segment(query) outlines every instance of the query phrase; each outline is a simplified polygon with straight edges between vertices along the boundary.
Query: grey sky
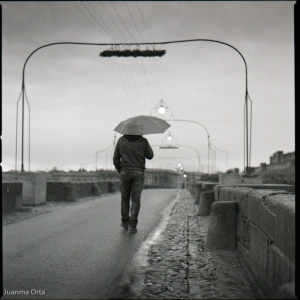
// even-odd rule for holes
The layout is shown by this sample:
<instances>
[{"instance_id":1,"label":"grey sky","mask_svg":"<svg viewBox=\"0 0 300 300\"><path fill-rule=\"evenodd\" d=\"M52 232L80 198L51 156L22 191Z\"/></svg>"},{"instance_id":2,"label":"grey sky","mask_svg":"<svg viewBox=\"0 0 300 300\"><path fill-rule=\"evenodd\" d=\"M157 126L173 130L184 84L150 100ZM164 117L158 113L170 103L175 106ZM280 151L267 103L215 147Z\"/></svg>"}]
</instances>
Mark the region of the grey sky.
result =
<instances>
[{"instance_id":1,"label":"grey sky","mask_svg":"<svg viewBox=\"0 0 300 300\"><path fill-rule=\"evenodd\" d=\"M99 58L99 52L111 47L63 45L48 47L37 52L29 60L26 69L26 91L31 110L31 170L42 170L54 168L78 170L81 166L90 170L95 169L95 152L107 148L112 143L114 134L113 129L123 120L138 114L149 115L152 108L162 98L171 109L175 118L200 122L208 128L213 145L229 153L229 168L238 167L243 169L243 113L245 90L245 68L242 59L233 49L220 44L205 42L194 42L155 47L167 51L166 56L154 58ZM248 91L253 104L253 117L251 165L256 167L262 162L269 162L269 156L279 150L290 152L295 151L294 138L294 1L252 1L214 2L188 1L106 2L76 2L77 6L72 2L37 1L33 2L2 1L3 19L3 93L2 97L3 117L3 171L15 168L16 104L20 94L23 64L30 53L43 44L63 41L100 43L127 42L157 42L198 38L219 40L237 48L245 57L248 67ZM202 164L207 165L207 138L205 130L201 126L180 122L172 122L170 129L163 135L145 135L151 145L160 144L164 136L170 132L179 144L194 147L199 151ZM196 151L183 147L178 150L160 150L155 147L155 157L186 157L197 161ZM26 106L25 127L25 170L28 170L28 111ZM216 151L217 170L226 171L226 154ZM104 152L98 155L98 168L112 167ZM157 160L155 166L171 167L172 160ZM99 15L92 17L83 5L91 9L90 4ZM20 126L18 136L18 170L20 166ZM193 169L192 161L186 160L187 169ZM151 168L151 162L146 165Z\"/></svg>"}]
</instances>

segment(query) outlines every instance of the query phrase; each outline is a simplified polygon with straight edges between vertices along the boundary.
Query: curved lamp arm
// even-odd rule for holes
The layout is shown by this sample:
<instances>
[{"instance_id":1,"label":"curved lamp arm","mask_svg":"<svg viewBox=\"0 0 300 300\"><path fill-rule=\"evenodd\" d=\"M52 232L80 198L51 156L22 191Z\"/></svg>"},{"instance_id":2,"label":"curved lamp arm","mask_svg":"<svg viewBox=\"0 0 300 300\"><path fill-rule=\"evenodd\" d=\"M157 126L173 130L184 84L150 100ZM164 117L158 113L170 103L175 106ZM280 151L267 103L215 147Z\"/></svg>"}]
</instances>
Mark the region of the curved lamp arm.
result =
<instances>
[{"instance_id":1,"label":"curved lamp arm","mask_svg":"<svg viewBox=\"0 0 300 300\"><path fill-rule=\"evenodd\" d=\"M97 170L97 154L103 152L107 150L112 146L114 145L114 140L108 147L102 150L96 151L96 172Z\"/></svg>"},{"instance_id":2,"label":"curved lamp arm","mask_svg":"<svg viewBox=\"0 0 300 300\"><path fill-rule=\"evenodd\" d=\"M244 131L244 135L246 131L246 141L244 147L246 143L246 150L247 166L246 173L249 165L248 142L248 104L247 106L248 92L247 64L244 57L238 49L231 45L227 43L216 40L210 39L191 39L187 40L181 40L161 42L150 42L136 43L138 42L132 43L126 43L126 45L161 45L178 43L193 42L201 41L208 42L212 42L225 45L233 49L240 55L244 62L245 66L246 91L245 94L245 106L246 126L246 130ZM24 148L24 102L25 80L25 68L30 57L36 52L41 49L49 46L58 45L78 45L101 46L121 46L125 44L121 43L91 43L69 42L57 42L55 43L50 43L39 47L32 52L30 54L27 58L25 62L23 67L22 78L22 166L21 168L24 172L23 156ZM251 126L250 128L250 136L251 134ZM250 145L251 148L251 142Z\"/></svg>"}]
</instances>

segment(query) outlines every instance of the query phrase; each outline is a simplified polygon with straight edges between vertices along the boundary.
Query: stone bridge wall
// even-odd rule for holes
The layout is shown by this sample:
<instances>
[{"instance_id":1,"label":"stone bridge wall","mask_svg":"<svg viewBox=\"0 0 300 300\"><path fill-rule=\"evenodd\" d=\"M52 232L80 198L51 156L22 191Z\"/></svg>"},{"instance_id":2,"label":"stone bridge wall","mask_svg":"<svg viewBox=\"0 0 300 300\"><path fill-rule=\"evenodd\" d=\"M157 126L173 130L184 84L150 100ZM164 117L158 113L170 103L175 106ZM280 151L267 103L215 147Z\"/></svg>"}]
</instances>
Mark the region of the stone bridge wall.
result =
<instances>
[{"instance_id":1,"label":"stone bridge wall","mask_svg":"<svg viewBox=\"0 0 300 300\"><path fill-rule=\"evenodd\" d=\"M12 211L17 210L22 208L22 182L13 182L5 181L3 182L2 183L2 213L8 213Z\"/></svg>"},{"instance_id":2,"label":"stone bridge wall","mask_svg":"<svg viewBox=\"0 0 300 300\"><path fill-rule=\"evenodd\" d=\"M295 194L282 190L266 190L262 189L256 190L245 187L234 187L216 186L214 189L214 197L215 201L237 201L237 249L241 258L251 273L253 277L267 298L271 299L280 286L283 284L295 281Z\"/></svg>"},{"instance_id":3,"label":"stone bridge wall","mask_svg":"<svg viewBox=\"0 0 300 300\"><path fill-rule=\"evenodd\" d=\"M73 181L69 182L61 181L51 181L47 182L47 186L46 197L47 201L75 201L82 198L94 196L98 196L109 193L114 193L120 191L120 181L107 181L103 180L103 181L88 182L80 181L79 182Z\"/></svg>"}]
</instances>

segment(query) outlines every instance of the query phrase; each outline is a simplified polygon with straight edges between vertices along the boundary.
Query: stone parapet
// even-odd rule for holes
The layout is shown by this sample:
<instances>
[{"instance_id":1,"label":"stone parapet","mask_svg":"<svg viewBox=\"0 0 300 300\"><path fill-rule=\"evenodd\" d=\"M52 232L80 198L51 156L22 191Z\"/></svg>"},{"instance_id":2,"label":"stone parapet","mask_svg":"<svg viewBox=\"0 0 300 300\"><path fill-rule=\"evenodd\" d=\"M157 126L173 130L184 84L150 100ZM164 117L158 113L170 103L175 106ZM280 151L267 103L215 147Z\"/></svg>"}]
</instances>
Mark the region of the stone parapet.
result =
<instances>
[{"instance_id":1,"label":"stone parapet","mask_svg":"<svg viewBox=\"0 0 300 300\"><path fill-rule=\"evenodd\" d=\"M21 172L22 173L8 172L2 172L2 181L18 182L22 182L23 186L22 191L22 205L26 206L27 205L37 205L42 204L46 202L46 190L47 174L45 173Z\"/></svg>"},{"instance_id":2,"label":"stone parapet","mask_svg":"<svg viewBox=\"0 0 300 300\"><path fill-rule=\"evenodd\" d=\"M69 182L65 182L51 181L47 182L47 201L75 201L82 198L94 196L99 196L103 194L114 193L120 190L120 181L103 181L91 182L73 182L75 181Z\"/></svg>"},{"instance_id":3,"label":"stone parapet","mask_svg":"<svg viewBox=\"0 0 300 300\"><path fill-rule=\"evenodd\" d=\"M22 208L22 182L2 182L2 213L6 214L7 213L17 210Z\"/></svg>"},{"instance_id":4,"label":"stone parapet","mask_svg":"<svg viewBox=\"0 0 300 300\"><path fill-rule=\"evenodd\" d=\"M253 277L264 293L267 298L272 298L281 285L286 283L295 281L295 195L283 190L259 189L255 190L249 187L217 186L214 189L214 199L219 202L230 201L235 201L237 204L237 248L244 262L250 271Z\"/></svg>"}]
</instances>

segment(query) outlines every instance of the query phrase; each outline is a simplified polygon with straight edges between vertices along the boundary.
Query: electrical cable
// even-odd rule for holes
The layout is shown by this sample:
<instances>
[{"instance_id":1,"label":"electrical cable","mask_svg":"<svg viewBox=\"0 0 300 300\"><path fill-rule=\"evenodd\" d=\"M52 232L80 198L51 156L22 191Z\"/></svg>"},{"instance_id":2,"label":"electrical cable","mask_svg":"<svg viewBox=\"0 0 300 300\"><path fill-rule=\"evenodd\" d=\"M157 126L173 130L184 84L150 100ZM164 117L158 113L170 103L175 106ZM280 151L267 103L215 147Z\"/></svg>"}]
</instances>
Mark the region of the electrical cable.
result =
<instances>
[{"instance_id":1,"label":"electrical cable","mask_svg":"<svg viewBox=\"0 0 300 300\"><path fill-rule=\"evenodd\" d=\"M93 26L94 28L102 34L102 33L94 24L89 18L77 5L74 1L72 1L76 6L78 9L87 19ZM98 23L105 33L109 36L109 35L99 22L94 17L87 7L86 7L82 1L81 1L85 8L93 18ZM109 41L107 37L105 36L103 37L105 37L107 41Z\"/></svg>"},{"instance_id":2,"label":"electrical cable","mask_svg":"<svg viewBox=\"0 0 300 300\"><path fill-rule=\"evenodd\" d=\"M110 2L114 9L117 14L118 17L124 26L127 30L128 32L136 43L137 43L137 41L130 31L125 23L121 17L117 9L111 1ZM137 92L137 89L135 88L135 94L138 101L137 100L139 108L140 107L142 113L142 107L140 99ZM137 86L138 85L134 84L134 80L132 74L130 66L129 67L130 75L133 83L135 87ZM139 77L137 73L137 69L135 68L134 67L136 74L137 79ZM123 36L126 40L128 43L128 38L124 35ZM128 64L129 66L129 60L127 60Z\"/></svg>"},{"instance_id":3,"label":"electrical cable","mask_svg":"<svg viewBox=\"0 0 300 300\"><path fill-rule=\"evenodd\" d=\"M128 81L128 85L130 86L130 90L132 93L133 98L137 104L137 108L138 106L141 110L142 113L142 110L139 97L138 98L138 94L136 91L135 84L134 83L132 74L130 66L129 67L129 72L131 79L133 83L134 88L133 89L131 88L129 80ZM114 21L109 13L105 8L101 2L99 2L102 7L107 15L115 26L119 32L125 39L127 42L128 40L128 38L123 34L119 28L119 27ZM125 70L125 66L122 58L123 67L127 77L127 73ZM135 98L133 93L132 90L134 90L135 92L136 98ZM122 22L123 22L119 14L118 15ZM114 5L113 7L115 8ZM115 10L117 11L116 8ZM127 61L128 63L128 60Z\"/></svg>"},{"instance_id":4,"label":"electrical cable","mask_svg":"<svg viewBox=\"0 0 300 300\"><path fill-rule=\"evenodd\" d=\"M111 40L115 42L115 38L113 36L116 34L111 30L111 29L102 19L93 6L86 1L86 2L94 12L95 14L106 27L107 27L111 34L111 35L106 31L104 27L96 20L97 22L104 31L108 36ZM127 98L134 112L135 115L136 113L134 107L135 106L131 103L130 98L127 91L125 87L124 81L119 67L118 61L116 59L119 74L125 91ZM84 15L93 26L102 34L102 32L97 28L95 26L88 16L86 16L82 10L78 7L74 1L73 2L79 10L80 12L84 14ZM82 1L81 1L85 8L89 13L95 19L91 12L90 11L85 5ZM109 39L104 35L107 41Z\"/></svg>"}]
</instances>

